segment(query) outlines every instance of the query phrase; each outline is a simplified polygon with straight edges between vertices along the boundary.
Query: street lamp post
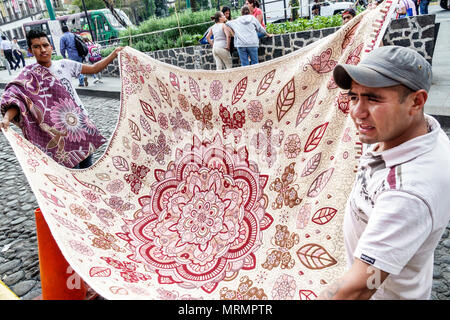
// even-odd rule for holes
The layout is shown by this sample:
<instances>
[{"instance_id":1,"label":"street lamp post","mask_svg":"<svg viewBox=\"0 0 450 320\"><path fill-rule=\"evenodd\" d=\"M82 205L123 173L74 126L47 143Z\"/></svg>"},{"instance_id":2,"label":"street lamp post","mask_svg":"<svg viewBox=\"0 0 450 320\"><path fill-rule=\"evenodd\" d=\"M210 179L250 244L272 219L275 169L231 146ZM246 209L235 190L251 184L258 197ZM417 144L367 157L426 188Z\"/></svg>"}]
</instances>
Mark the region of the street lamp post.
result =
<instances>
[{"instance_id":1,"label":"street lamp post","mask_svg":"<svg viewBox=\"0 0 450 320\"><path fill-rule=\"evenodd\" d=\"M82 3L86 18L88 25L88 26L92 41L96 41L97 39L94 38L94 36L91 26L89 17L86 7L85 2L86 1L82 0ZM45 0L47 1L49 0Z\"/></svg>"},{"instance_id":2,"label":"street lamp post","mask_svg":"<svg viewBox=\"0 0 450 320\"><path fill-rule=\"evenodd\" d=\"M51 5L51 0L45 0L46 5L49 13L50 20L56 20L55 15L52 4Z\"/></svg>"}]
</instances>

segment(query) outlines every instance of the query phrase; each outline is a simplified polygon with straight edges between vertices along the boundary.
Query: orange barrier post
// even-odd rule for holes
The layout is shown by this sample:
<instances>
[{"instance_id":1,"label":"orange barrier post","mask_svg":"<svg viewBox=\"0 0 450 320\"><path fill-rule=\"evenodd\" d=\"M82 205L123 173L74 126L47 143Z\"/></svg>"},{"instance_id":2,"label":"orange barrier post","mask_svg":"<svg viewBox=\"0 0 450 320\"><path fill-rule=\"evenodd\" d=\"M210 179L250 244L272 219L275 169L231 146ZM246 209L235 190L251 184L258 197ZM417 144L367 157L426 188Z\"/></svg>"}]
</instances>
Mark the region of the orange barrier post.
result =
<instances>
[{"instance_id":1,"label":"orange barrier post","mask_svg":"<svg viewBox=\"0 0 450 320\"><path fill-rule=\"evenodd\" d=\"M79 277L74 272L62 254L54 239L39 207L35 212L36 225L38 244L42 297L43 300L85 300L87 290L83 280L79 279L74 284L73 280L74 276Z\"/></svg>"}]
</instances>

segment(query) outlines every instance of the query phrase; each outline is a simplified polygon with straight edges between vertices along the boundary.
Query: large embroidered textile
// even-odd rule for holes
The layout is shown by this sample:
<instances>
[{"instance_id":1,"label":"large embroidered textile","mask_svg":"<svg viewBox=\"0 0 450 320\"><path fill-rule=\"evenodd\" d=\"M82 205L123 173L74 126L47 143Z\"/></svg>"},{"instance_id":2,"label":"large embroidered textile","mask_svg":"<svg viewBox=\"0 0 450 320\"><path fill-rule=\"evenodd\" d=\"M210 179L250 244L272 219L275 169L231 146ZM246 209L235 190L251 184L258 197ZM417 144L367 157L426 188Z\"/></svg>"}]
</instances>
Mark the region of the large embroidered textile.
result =
<instances>
[{"instance_id":1,"label":"large embroidered textile","mask_svg":"<svg viewBox=\"0 0 450 320\"><path fill-rule=\"evenodd\" d=\"M67 89L66 85L55 77L48 68L35 63L24 68L14 81L10 82L6 87L1 100L1 112L3 116L10 106L17 106L20 112L13 122L21 128L25 138L34 142L37 147L49 155L57 162L67 167L72 168L91 154L106 141L81 105Z\"/></svg>"},{"instance_id":2,"label":"large embroidered textile","mask_svg":"<svg viewBox=\"0 0 450 320\"><path fill-rule=\"evenodd\" d=\"M159 62L130 48L124 49L120 55L122 87L121 108L118 123L104 155L89 169L79 171L62 168L10 129L6 134L25 172L47 222L62 252L76 272L101 295L109 299L314 299L324 287L336 280L346 269L342 230L343 210L354 179L355 168L361 149L351 120L348 116L348 99L332 80L332 70L338 62L358 64L362 56L378 45L395 5L388 0L377 8L359 15L335 33L305 48L275 60L252 66L223 71L188 71Z\"/></svg>"}]
</instances>

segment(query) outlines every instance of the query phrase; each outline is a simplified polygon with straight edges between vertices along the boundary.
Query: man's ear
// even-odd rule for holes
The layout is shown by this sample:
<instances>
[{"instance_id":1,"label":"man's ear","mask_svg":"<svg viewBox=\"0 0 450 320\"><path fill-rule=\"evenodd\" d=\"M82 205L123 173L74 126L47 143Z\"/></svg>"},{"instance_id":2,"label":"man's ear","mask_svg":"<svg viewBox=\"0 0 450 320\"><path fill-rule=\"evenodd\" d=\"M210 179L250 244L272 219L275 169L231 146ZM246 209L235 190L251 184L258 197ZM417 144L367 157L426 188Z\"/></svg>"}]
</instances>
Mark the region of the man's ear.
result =
<instances>
[{"instance_id":1,"label":"man's ear","mask_svg":"<svg viewBox=\"0 0 450 320\"><path fill-rule=\"evenodd\" d=\"M411 107L410 112L411 114L416 113L423 113L424 106L426 102L428 97L428 93L424 89L420 89L412 94L411 97L413 103Z\"/></svg>"}]
</instances>

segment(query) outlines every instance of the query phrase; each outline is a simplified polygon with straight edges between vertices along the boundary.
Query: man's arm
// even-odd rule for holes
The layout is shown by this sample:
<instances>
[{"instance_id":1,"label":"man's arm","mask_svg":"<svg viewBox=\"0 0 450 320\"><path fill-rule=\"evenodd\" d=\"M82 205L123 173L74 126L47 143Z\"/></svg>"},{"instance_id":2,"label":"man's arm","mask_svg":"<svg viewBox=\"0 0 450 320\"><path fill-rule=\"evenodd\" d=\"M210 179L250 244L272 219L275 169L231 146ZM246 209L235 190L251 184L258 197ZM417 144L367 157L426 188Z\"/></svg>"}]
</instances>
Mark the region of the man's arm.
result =
<instances>
[{"instance_id":1,"label":"man's arm","mask_svg":"<svg viewBox=\"0 0 450 320\"><path fill-rule=\"evenodd\" d=\"M350 270L345 273L341 278L321 292L318 299L323 300L368 300L373 295L389 274L366 263L356 258Z\"/></svg>"},{"instance_id":2,"label":"man's arm","mask_svg":"<svg viewBox=\"0 0 450 320\"><path fill-rule=\"evenodd\" d=\"M11 106L6 112L1 122L0 123L0 128L7 130L12 119L13 119L19 114L19 110L18 107L14 106Z\"/></svg>"},{"instance_id":3,"label":"man's arm","mask_svg":"<svg viewBox=\"0 0 450 320\"><path fill-rule=\"evenodd\" d=\"M122 47L117 47L112 53L105 58L96 63L92 65L83 64L82 66L81 73L84 74L95 74L103 70L108 65L117 57L119 52L124 48Z\"/></svg>"}]
</instances>

